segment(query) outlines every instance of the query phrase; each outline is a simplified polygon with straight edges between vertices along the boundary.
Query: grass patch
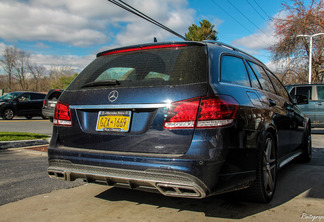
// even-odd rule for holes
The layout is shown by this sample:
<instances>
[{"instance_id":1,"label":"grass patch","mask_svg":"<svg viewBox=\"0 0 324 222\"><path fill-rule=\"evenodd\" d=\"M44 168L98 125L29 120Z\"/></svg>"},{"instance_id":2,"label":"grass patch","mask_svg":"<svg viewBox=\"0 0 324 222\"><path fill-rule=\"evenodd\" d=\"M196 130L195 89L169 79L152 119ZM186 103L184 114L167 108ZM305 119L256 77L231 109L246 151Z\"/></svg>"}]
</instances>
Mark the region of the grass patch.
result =
<instances>
[{"instance_id":1,"label":"grass patch","mask_svg":"<svg viewBox=\"0 0 324 222\"><path fill-rule=\"evenodd\" d=\"M32 133L18 132L0 132L0 141L8 141L25 140L43 139L45 139L49 137L48 135Z\"/></svg>"}]
</instances>

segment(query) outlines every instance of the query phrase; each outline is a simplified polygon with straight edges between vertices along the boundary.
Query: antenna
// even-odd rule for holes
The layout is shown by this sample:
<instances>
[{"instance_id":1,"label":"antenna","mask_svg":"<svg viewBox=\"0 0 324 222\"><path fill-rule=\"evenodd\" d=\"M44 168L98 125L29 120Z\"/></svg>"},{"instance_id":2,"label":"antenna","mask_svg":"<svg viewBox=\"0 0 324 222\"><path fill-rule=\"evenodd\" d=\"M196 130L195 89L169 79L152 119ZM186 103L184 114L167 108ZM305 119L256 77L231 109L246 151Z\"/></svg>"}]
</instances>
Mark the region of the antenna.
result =
<instances>
[{"instance_id":1,"label":"antenna","mask_svg":"<svg viewBox=\"0 0 324 222\"><path fill-rule=\"evenodd\" d=\"M188 40L183 36L178 33L167 27L150 17L136 9L128 4L121 0L107 0L110 2L122 8L123 9L128 11L136 15L153 24L171 33L184 40Z\"/></svg>"}]
</instances>

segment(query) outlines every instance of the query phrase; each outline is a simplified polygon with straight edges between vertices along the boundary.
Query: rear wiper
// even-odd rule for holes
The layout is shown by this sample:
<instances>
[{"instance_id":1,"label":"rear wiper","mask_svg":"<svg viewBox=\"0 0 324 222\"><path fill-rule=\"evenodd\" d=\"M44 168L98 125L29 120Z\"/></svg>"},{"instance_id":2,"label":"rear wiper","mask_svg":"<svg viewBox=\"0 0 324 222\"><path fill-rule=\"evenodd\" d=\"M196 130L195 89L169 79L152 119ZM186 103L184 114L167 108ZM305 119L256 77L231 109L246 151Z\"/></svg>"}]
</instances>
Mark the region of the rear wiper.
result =
<instances>
[{"instance_id":1,"label":"rear wiper","mask_svg":"<svg viewBox=\"0 0 324 222\"><path fill-rule=\"evenodd\" d=\"M115 80L108 80L94 81L87 83L82 86L82 88L87 87L103 86L119 85L120 85L120 81L113 79Z\"/></svg>"}]
</instances>

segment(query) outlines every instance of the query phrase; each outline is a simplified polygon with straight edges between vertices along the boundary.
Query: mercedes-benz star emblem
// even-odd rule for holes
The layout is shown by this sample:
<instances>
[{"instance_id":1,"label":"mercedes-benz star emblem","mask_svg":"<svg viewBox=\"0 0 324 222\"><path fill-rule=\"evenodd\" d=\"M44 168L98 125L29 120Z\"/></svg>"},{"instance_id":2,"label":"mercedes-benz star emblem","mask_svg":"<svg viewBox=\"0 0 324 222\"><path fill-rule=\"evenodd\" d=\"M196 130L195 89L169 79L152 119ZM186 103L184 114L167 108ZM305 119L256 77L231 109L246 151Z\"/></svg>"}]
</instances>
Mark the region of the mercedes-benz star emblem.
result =
<instances>
[{"instance_id":1,"label":"mercedes-benz star emblem","mask_svg":"<svg viewBox=\"0 0 324 222\"><path fill-rule=\"evenodd\" d=\"M114 90L110 92L108 96L108 99L111 103L117 100L119 94L117 90Z\"/></svg>"}]
</instances>

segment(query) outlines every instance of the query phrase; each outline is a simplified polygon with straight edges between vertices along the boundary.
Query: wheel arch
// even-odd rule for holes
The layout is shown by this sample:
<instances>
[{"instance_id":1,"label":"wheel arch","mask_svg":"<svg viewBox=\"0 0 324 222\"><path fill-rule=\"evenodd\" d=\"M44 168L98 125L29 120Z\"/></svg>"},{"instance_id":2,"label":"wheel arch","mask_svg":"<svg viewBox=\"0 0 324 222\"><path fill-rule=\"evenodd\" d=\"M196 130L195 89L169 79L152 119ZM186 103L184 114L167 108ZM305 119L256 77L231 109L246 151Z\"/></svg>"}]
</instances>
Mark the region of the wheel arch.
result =
<instances>
[{"instance_id":1,"label":"wheel arch","mask_svg":"<svg viewBox=\"0 0 324 222\"><path fill-rule=\"evenodd\" d=\"M275 143L276 153L278 153L278 136L276 127L272 124L268 124L270 125L267 125L258 138L258 148L260 149L261 145L262 147L262 142L267 132L269 132L273 137L275 141L274 141Z\"/></svg>"}]
</instances>

